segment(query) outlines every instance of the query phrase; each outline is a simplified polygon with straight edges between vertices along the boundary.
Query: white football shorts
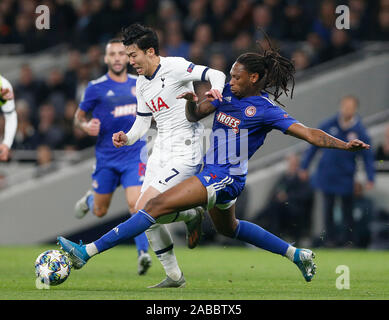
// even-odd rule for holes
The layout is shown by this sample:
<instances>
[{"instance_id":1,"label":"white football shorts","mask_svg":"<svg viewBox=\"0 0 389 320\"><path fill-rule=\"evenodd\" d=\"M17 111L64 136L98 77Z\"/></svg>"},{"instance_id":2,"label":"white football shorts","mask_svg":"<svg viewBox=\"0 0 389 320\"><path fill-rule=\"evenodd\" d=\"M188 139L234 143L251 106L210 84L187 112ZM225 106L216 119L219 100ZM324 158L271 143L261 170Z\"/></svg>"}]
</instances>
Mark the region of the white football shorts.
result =
<instances>
[{"instance_id":1,"label":"white football shorts","mask_svg":"<svg viewBox=\"0 0 389 320\"><path fill-rule=\"evenodd\" d=\"M151 155L147 163L144 181L141 190L142 193L150 186L154 187L157 190L162 193L167 190L185 180L195 175L200 172L202 165L200 164L194 166L192 162L189 164L182 160L176 158L175 160L166 162L161 162L158 158Z\"/></svg>"}]
</instances>

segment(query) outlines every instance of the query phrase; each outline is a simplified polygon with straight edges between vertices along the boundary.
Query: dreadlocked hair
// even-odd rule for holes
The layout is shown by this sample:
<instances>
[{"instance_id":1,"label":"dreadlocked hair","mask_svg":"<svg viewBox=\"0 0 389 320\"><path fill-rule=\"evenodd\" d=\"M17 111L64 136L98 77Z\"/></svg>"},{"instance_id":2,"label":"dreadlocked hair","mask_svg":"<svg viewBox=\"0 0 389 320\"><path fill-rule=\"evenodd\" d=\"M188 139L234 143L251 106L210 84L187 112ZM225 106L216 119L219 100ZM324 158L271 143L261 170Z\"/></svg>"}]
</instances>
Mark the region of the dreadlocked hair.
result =
<instances>
[{"instance_id":1,"label":"dreadlocked hair","mask_svg":"<svg viewBox=\"0 0 389 320\"><path fill-rule=\"evenodd\" d=\"M248 73L258 73L259 77L260 89L274 96L274 100L278 103L284 105L277 100L284 92L287 97L288 95L288 84L291 80L292 84L290 98L292 98L295 84L294 75L295 69L293 63L288 59L280 55L278 50L274 49L273 48L267 35L262 31L269 45L269 49L266 50L259 44L262 53L245 53L239 56L236 61L243 65ZM269 89L271 88L275 88L271 91Z\"/></svg>"},{"instance_id":2,"label":"dreadlocked hair","mask_svg":"<svg viewBox=\"0 0 389 320\"><path fill-rule=\"evenodd\" d=\"M136 44L141 50L145 51L150 48L154 49L156 55L159 55L159 44L158 37L155 31L138 23L135 23L125 28L122 29L121 34L122 41L125 46L130 46L128 45Z\"/></svg>"}]
</instances>

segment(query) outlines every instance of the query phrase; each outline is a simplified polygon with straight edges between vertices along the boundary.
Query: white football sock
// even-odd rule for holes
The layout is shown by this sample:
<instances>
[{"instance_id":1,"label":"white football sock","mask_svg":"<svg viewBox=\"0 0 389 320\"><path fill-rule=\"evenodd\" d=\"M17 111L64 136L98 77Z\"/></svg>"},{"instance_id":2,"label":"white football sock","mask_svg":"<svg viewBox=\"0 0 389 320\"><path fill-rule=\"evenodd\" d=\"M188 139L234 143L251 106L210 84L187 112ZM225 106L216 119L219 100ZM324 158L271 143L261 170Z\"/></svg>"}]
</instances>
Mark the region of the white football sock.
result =
<instances>
[{"instance_id":1,"label":"white football sock","mask_svg":"<svg viewBox=\"0 0 389 320\"><path fill-rule=\"evenodd\" d=\"M182 272L180 269L175 255L173 249L158 255L157 256L163 266L166 273L172 280L177 281L179 280L182 274Z\"/></svg>"},{"instance_id":2,"label":"white football sock","mask_svg":"<svg viewBox=\"0 0 389 320\"><path fill-rule=\"evenodd\" d=\"M166 225L161 225L157 223L149 228L146 232L147 237L151 248L155 252L165 271L168 276L175 281L178 281L180 278L182 273L178 265L178 263L173 250L173 241L169 231Z\"/></svg>"},{"instance_id":3,"label":"white football sock","mask_svg":"<svg viewBox=\"0 0 389 320\"><path fill-rule=\"evenodd\" d=\"M286 257L293 262L294 260L294 256L296 249L294 246L289 245L289 246L285 254Z\"/></svg>"},{"instance_id":4,"label":"white football sock","mask_svg":"<svg viewBox=\"0 0 389 320\"><path fill-rule=\"evenodd\" d=\"M97 254L98 252L98 250L95 244L92 242L93 243L86 244L85 248L88 255L91 257Z\"/></svg>"},{"instance_id":5,"label":"white football sock","mask_svg":"<svg viewBox=\"0 0 389 320\"><path fill-rule=\"evenodd\" d=\"M184 211L180 211L178 216L176 220L177 221L182 221L187 222L191 220L195 217L196 217L198 213L196 209L192 208L194 209L189 209Z\"/></svg>"}]
</instances>

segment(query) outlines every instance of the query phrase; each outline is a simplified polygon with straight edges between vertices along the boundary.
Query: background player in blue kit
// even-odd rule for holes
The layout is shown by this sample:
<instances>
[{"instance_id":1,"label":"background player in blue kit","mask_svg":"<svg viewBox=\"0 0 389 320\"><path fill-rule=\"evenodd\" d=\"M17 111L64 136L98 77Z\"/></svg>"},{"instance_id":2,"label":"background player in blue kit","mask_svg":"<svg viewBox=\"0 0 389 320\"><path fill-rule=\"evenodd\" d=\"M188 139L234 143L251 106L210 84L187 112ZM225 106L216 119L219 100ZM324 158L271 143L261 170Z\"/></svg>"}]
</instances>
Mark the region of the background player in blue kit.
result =
<instances>
[{"instance_id":1,"label":"background player in blue kit","mask_svg":"<svg viewBox=\"0 0 389 320\"><path fill-rule=\"evenodd\" d=\"M325 149L322 153L316 169L311 180L313 187L321 192L323 196L323 208L325 228L324 246L349 245L357 241L354 225L353 211L354 205L354 197L355 175L357 171L357 159L362 158L364 163L367 177L366 190L371 190L374 185L375 174L374 163L374 156L372 150L364 150L354 153L350 153L339 150ZM320 124L319 128L345 141L358 138L369 143L370 139L362 122L360 117L357 113L359 102L357 98L348 94L342 98L340 102L340 108L338 113ZM308 169L319 149L314 146L310 146L305 153L301 165L301 173L304 178L308 180ZM342 229L338 230L334 220L335 199L340 198L342 213Z\"/></svg>"},{"instance_id":2,"label":"background player in blue kit","mask_svg":"<svg viewBox=\"0 0 389 320\"><path fill-rule=\"evenodd\" d=\"M89 190L75 205L76 218L83 218L89 210L98 217L103 217L107 212L115 189L121 184L125 190L126 197L130 213L135 211L135 205L139 196L144 177L145 167L147 160L147 151L145 147L145 141L140 140L131 146L120 149L115 148L112 144L112 134L118 130L129 130L135 121L137 109L137 101L135 93L136 76L127 74L128 58L121 40L113 39L107 44L104 59L109 71L100 78L90 82L85 91L84 96L75 115L75 125L91 136L97 136L96 149L96 166L92 176L92 183L93 191ZM134 238L138 253L138 274L145 274L151 263L151 259L148 253L148 241L147 236L143 233ZM87 120L87 113L92 113L92 119Z\"/></svg>"},{"instance_id":3,"label":"background player in blue kit","mask_svg":"<svg viewBox=\"0 0 389 320\"><path fill-rule=\"evenodd\" d=\"M316 271L313 251L306 249L298 249L255 224L242 220L237 220L235 216L235 201L244 188L247 172L248 160L263 143L268 132L274 128L320 147L334 148L352 151L370 148L370 146L356 139L347 143L327 134L321 130L304 126L269 99L267 92L269 88L274 88L275 102L282 93L288 94L288 81L293 81L294 65L275 51L271 49L262 53L247 53L238 57L231 70L231 80L224 88L222 102L211 98L207 101L197 105L198 97L192 92L186 92L177 97L187 99L186 110L189 121L197 121L214 112L213 134L211 136L211 145L204 159L205 165L202 172L180 183L149 201L144 208L118 226L116 231L110 231L94 242L84 245L78 245L62 237L58 237L59 243L75 263L84 264L92 257L88 253L97 249L100 253L145 230L155 223L156 219L166 214L199 205L207 206L214 225L219 233L249 243L265 250L285 256L297 265L306 281L311 281ZM241 150L238 157L235 150Z\"/></svg>"}]
</instances>

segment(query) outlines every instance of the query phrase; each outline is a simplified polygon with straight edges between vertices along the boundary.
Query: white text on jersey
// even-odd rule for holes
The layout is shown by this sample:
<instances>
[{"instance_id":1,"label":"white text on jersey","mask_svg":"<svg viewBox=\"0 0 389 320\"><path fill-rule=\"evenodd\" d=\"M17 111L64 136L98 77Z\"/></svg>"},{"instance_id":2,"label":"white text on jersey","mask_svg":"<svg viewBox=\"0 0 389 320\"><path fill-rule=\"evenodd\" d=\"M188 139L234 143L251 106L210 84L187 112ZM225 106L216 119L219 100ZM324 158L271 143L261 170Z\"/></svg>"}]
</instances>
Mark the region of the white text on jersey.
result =
<instances>
[{"instance_id":1,"label":"white text on jersey","mask_svg":"<svg viewBox=\"0 0 389 320\"><path fill-rule=\"evenodd\" d=\"M114 110L111 112L115 118L129 115L136 115L137 107L137 105L135 104L125 104L127 105L120 106L116 106Z\"/></svg>"},{"instance_id":2,"label":"white text on jersey","mask_svg":"<svg viewBox=\"0 0 389 320\"><path fill-rule=\"evenodd\" d=\"M231 128L234 133L238 133L239 131L239 127L238 127L241 121L238 119L232 116L226 114L222 112L219 112L216 119L217 119L217 121Z\"/></svg>"}]
</instances>

